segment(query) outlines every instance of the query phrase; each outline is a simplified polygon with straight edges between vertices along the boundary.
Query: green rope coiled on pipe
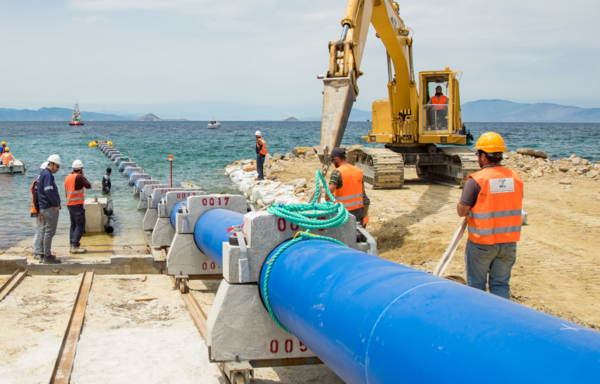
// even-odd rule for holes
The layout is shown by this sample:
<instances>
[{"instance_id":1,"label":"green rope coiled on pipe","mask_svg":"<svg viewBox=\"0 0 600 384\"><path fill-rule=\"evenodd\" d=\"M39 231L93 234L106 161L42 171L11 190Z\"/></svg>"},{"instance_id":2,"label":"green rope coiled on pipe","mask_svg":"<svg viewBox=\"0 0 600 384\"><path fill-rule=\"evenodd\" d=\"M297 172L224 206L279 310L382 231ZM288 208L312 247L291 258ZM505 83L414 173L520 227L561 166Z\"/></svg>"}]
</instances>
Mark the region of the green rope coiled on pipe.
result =
<instances>
[{"instance_id":1,"label":"green rope coiled on pipe","mask_svg":"<svg viewBox=\"0 0 600 384\"><path fill-rule=\"evenodd\" d=\"M329 241L343 246L347 246L339 241L328 237L311 234L310 229L336 228L343 225L347 222L349 213L341 203L334 203L335 198L330 192L323 176L318 168L316 171L316 188L313 200L308 204L285 205L281 204L271 206L267 209L268 213L281 217L294 224L307 228L308 232L298 232L299 237L293 239L279 249L273 257L269 260L262 289L266 308L274 322L286 332L291 333L277 318L272 309L268 292L268 285L271 271L276 261L281 254L290 247L299 242L307 239ZM324 188L331 201L322 203L317 203L321 186ZM326 216L334 214L336 215L328 219L319 220L318 216Z\"/></svg>"}]
</instances>

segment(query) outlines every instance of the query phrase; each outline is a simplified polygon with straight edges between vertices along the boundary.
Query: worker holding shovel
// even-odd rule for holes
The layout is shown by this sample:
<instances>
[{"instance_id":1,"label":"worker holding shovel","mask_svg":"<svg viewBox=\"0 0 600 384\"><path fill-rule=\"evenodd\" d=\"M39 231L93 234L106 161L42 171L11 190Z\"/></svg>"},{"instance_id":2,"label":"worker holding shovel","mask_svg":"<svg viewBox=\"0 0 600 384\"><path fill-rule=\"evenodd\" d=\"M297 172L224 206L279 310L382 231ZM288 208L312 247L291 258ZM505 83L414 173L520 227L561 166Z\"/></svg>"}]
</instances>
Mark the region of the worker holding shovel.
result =
<instances>
[{"instance_id":1,"label":"worker holding shovel","mask_svg":"<svg viewBox=\"0 0 600 384\"><path fill-rule=\"evenodd\" d=\"M523 183L517 172L501 166L502 154L507 151L502 137L496 133L490 132L482 135L476 143L477 156L481 170L468 177L460 200L457 206L457 212L460 217L468 217L468 239L465 254L467 285L485 291L487 285L491 293L506 299L510 298L510 280L512 268L516 260L517 243L520 239L523 192Z\"/></svg>"}]
</instances>

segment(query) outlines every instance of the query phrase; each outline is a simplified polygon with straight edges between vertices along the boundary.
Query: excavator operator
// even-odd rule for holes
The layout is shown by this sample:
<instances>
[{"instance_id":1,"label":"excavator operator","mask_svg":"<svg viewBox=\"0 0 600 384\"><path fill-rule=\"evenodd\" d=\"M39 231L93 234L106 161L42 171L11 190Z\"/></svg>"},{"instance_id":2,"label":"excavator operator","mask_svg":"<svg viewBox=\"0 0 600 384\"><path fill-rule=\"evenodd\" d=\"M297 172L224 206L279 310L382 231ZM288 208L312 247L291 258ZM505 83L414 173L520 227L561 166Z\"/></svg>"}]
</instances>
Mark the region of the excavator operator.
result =
<instances>
[{"instance_id":1,"label":"excavator operator","mask_svg":"<svg viewBox=\"0 0 600 384\"><path fill-rule=\"evenodd\" d=\"M368 208L371 202L365 192L362 170L350 164L346 160L346 153L344 149L340 148L334 148L330 154L330 158L336 169L332 172L330 180L328 184L329 191L333 194L337 201L341 202L350 213L356 217L356 222L362 226L366 224L364 219L368 216Z\"/></svg>"},{"instance_id":2,"label":"excavator operator","mask_svg":"<svg viewBox=\"0 0 600 384\"><path fill-rule=\"evenodd\" d=\"M436 88L436 92L434 96L430 98L430 104L435 106L428 108L428 122L429 120L428 128L437 130L442 129L446 129L447 127L446 117L448 113L448 99L442 92L442 87L438 85Z\"/></svg>"}]
</instances>

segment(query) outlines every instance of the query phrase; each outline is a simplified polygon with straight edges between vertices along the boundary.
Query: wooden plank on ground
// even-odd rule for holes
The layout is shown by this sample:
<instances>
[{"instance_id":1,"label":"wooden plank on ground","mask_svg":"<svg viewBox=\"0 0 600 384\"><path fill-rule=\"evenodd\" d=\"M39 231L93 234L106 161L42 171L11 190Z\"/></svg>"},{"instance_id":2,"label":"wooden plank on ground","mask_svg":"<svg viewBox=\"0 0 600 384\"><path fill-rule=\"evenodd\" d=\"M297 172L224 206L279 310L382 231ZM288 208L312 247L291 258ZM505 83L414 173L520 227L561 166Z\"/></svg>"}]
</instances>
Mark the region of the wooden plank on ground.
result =
<instances>
[{"instance_id":1,"label":"wooden plank on ground","mask_svg":"<svg viewBox=\"0 0 600 384\"><path fill-rule=\"evenodd\" d=\"M53 373L51 377L50 384L68 384L70 381L70 377L72 370L78 341L82 330L85 312L88 298L93 280L94 272L84 272L78 293L74 304L73 309L54 368Z\"/></svg>"},{"instance_id":2,"label":"wooden plank on ground","mask_svg":"<svg viewBox=\"0 0 600 384\"><path fill-rule=\"evenodd\" d=\"M196 300L191 293L180 294L189 310L191 316L203 339L206 340L206 323L207 317Z\"/></svg>"},{"instance_id":3,"label":"wooden plank on ground","mask_svg":"<svg viewBox=\"0 0 600 384\"><path fill-rule=\"evenodd\" d=\"M0 302L20 283L25 277L27 273L27 270L19 272L17 269L10 278L0 288Z\"/></svg>"}]
</instances>

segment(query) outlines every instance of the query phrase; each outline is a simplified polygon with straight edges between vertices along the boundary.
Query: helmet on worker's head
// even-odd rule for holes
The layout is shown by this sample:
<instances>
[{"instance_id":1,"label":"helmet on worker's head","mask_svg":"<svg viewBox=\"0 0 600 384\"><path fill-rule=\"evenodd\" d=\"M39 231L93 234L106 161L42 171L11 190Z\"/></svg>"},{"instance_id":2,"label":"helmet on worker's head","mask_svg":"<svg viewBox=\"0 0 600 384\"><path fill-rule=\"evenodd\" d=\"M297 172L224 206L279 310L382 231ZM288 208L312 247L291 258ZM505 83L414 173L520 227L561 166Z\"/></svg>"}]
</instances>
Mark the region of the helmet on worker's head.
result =
<instances>
[{"instance_id":1,"label":"helmet on worker's head","mask_svg":"<svg viewBox=\"0 0 600 384\"><path fill-rule=\"evenodd\" d=\"M81 160L75 160L72 165L72 168L75 170L79 170L83 168L84 166Z\"/></svg>"},{"instance_id":2,"label":"helmet on worker's head","mask_svg":"<svg viewBox=\"0 0 600 384\"><path fill-rule=\"evenodd\" d=\"M40 170L43 170L47 168L49 164L49 162L47 161L41 164L43 165L40 166Z\"/></svg>"},{"instance_id":3,"label":"helmet on worker's head","mask_svg":"<svg viewBox=\"0 0 600 384\"><path fill-rule=\"evenodd\" d=\"M475 149L483 151L487 153L499 153L506 152L506 147L502 138L499 134L492 132L488 132L481 135L476 144Z\"/></svg>"},{"instance_id":4,"label":"helmet on worker's head","mask_svg":"<svg viewBox=\"0 0 600 384\"><path fill-rule=\"evenodd\" d=\"M255 136L262 136L260 131L258 129L255 133Z\"/></svg>"},{"instance_id":5,"label":"helmet on worker's head","mask_svg":"<svg viewBox=\"0 0 600 384\"><path fill-rule=\"evenodd\" d=\"M7 147L6 149L5 147L5 151L8 152L11 150Z\"/></svg>"},{"instance_id":6,"label":"helmet on worker's head","mask_svg":"<svg viewBox=\"0 0 600 384\"><path fill-rule=\"evenodd\" d=\"M437 87L436 85L436 91L438 89L442 90L442 86L438 85Z\"/></svg>"},{"instance_id":7,"label":"helmet on worker's head","mask_svg":"<svg viewBox=\"0 0 600 384\"><path fill-rule=\"evenodd\" d=\"M3 141L1 144L3 146L7 145L5 144L7 143Z\"/></svg>"},{"instance_id":8,"label":"helmet on worker's head","mask_svg":"<svg viewBox=\"0 0 600 384\"><path fill-rule=\"evenodd\" d=\"M50 163L52 163L60 165L61 163L61 159L59 155L54 154L50 156L47 161Z\"/></svg>"}]
</instances>

